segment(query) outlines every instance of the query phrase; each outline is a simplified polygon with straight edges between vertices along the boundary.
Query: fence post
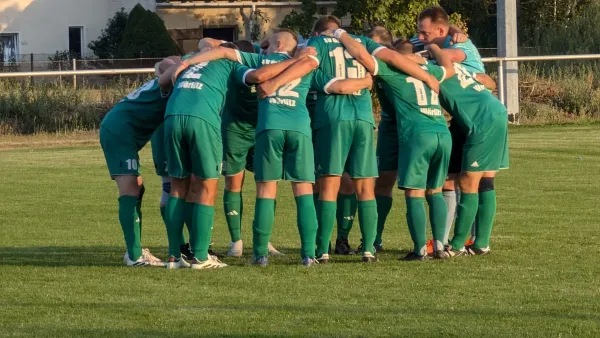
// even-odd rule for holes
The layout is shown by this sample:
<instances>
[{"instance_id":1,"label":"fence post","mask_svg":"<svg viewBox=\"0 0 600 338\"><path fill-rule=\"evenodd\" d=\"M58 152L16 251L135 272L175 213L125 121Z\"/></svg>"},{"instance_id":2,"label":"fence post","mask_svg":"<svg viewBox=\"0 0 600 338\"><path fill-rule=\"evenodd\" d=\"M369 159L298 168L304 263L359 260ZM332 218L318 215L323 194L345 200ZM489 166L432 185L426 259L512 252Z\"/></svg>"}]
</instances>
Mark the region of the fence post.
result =
<instances>
[{"instance_id":1,"label":"fence post","mask_svg":"<svg viewBox=\"0 0 600 338\"><path fill-rule=\"evenodd\" d=\"M30 69L32 73L34 70L34 55L32 52L30 55ZM34 77L31 77L32 78L30 78L32 85L34 81Z\"/></svg>"},{"instance_id":2,"label":"fence post","mask_svg":"<svg viewBox=\"0 0 600 338\"><path fill-rule=\"evenodd\" d=\"M58 70L61 71L62 71L62 61L59 61L58 64ZM60 75L59 78L59 85L62 89L62 75Z\"/></svg>"},{"instance_id":3,"label":"fence post","mask_svg":"<svg viewBox=\"0 0 600 338\"><path fill-rule=\"evenodd\" d=\"M503 60L500 60L498 64L498 94L499 98L502 103L502 104L506 104L505 100L504 81L504 64Z\"/></svg>"},{"instance_id":4,"label":"fence post","mask_svg":"<svg viewBox=\"0 0 600 338\"><path fill-rule=\"evenodd\" d=\"M73 85L74 89L77 89L77 76L75 75L73 75ZM78 70L75 68L77 68L76 63L76 58L73 58L73 71L74 71Z\"/></svg>"}]
</instances>

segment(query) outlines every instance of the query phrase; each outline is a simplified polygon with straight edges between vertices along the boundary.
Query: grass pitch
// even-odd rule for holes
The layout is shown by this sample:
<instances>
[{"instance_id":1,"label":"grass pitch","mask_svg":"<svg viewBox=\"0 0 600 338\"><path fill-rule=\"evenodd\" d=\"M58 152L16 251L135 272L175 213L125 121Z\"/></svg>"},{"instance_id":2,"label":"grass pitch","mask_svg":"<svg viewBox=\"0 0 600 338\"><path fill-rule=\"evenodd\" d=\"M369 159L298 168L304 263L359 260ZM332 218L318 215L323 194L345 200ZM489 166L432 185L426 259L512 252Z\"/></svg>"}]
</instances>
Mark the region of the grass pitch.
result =
<instances>
[{"instance_id":1,"label":"grass pitch","mask_svg":"<svg viewBox=\"0 0 600 338\"><path fill-rule=\"evenodd\" d=\"M411 245L404 219L404 198L397 191L384 236L385 253L380 254L380 264L363 265L358 257L334 257L332 264L306 269L299 265L299 240L295 223L295 210L289 184L281 184L273 241L288 256L271 259L269 268L249 267L254 188L250 178L243 194L246 213L243 223L243 237L247 248L243 259L223 259L233 267L216 271L167 270L152 268L125 268L122 263L124 244L117 216L116 186L110 181L99 145L57 143L52 149L20 144L18 149L0 151L0 336L110 336L121 337L170 335L175 336L347 336L600 336L600 241L598 178L600 163L600 126L511 128L511 168L497 178L498 212L490 256L459 259L445 262L403 263L396 261ZM166 254L166 235L158 210L160 180L153 173L149 149L141 155L147 190L145 197L143 243L162 259ZM227 250L228 234L219 196L214 234L215 249L222 253ZM350 241L356 246L360 236L356 223Z\"/></svg>"}]
</instances>

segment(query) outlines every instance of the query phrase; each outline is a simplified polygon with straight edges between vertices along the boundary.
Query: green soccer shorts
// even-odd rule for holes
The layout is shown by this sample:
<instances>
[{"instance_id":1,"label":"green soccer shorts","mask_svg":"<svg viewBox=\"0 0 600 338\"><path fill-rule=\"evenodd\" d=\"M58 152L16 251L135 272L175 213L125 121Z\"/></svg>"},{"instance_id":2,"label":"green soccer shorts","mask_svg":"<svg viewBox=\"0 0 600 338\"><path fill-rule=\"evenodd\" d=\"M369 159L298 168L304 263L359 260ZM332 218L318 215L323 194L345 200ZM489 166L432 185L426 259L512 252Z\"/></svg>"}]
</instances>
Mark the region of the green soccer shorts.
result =
<instances>
[{"instance_id":1,"label":"green soccer shorts","mask_svg":"<svg viewBox=\"0 0 600 338\"><path fill-rule=\"evenodd\" d=\"M378 169L379 172L396 171L398 167L399 142L397 126L395 122L385 121L381 120L379 124L377 137L376 154Z\"/></svg>"},{"instance_id":2,"label":"green soccer shorts","mask_svg":"<svg viewBox=\"0 0 600 338\"><path fill-rule=\"evenodd\" d=\"M156 173L158 176L165 177L169 176L167 168L167 162L165 145L164 128L164 123L157 128L151 139L151 144L152 156Z\"/></svg>"},{"instance_id":3,"label":"green soccer shorts","mask_svg":"<svg viewBox=\"0 0 600 338\"><path fill-rule=\"evenodd\" d=\"M233 130L226 128L222 128L223 154L223 176L234 176L245 170L253 171L254 153L254 148L256 144L256 135L255 131L243 132Z\"/></svg>"},{"instance_id":4,"label":"green soccer shorts","mask_svg":"<svg viewBox=\"0 0 600 338\"><path fill-rule=\"evenodd\" d=\"M374 132L373 125L367 121L357 120L339 121L323 127L315 131L316 157L315 167L316 166L317 177L326 175L333 176L342 176L343 172L347 172L351 178L373 178L378 177L378 172L374 141Z\"/></svg>"},{"instance_id":5,"label":"green soccer shorts","mask_svg":"<svg viewBox=\"0 0 600 338\"><path fill-rule=\"evenodd\" d=\"M187 178L192 174L198 178L203 180L218 179L221 173L222 145L220 130L216 129L203 119L194 116L178 115L172 115L167 117L164 123L165 127L165 143L167 158L167 168L170 177L181 178Z\"/></svg>"},{"instance_id":6,"label":"green soccer shorts","mask_svg":"<svg viewBox=\"0 0 600 338\"><path fill-rule=\"evenodd\" d=\"M124 138L113 133L106 128L100 128L99 136L101 146L103 150L110 176L112 177L129 175L134 176L140 176L140 164L138 150L136 145L132 137L130 142L125 141Z\"/></svg>"},{"instance_id":7,"label":"green soccer shorts","mask_svg":"<svg viewBox=\"0 0 600 338\"><path fill-rule=\"evenodd\" d=\"M466 140L466 136L464 132L458 125L459 124L451 122L449 128L452 138L452 149L450 158L450 162L448 172L450 174L459 174L462 170L462 160L463 148Z\"/></svg>"},{"instance_id":8,"label":"green soccer shorts","mask_svg":"<svg viewBox=\"0 0 600 338\"><path fill-rule=\"evenodd\" d=\"M260 182L286 180L294 182L306 182L315 183L313 143L310 137L296 131L280 130L271 129L263 131L256 136L256 143L254 163L255 175L255 181Z\"/></svg>"},{"instance_id":9,"label":"green soccer shorts","mask_svg":"<svg viewBox=\"0 0 600 338\"><path fill-rule=\"evenodd\" d=\"M448 174L448 169L452 145L452 139L450 133L422 132L414 135L411 139L405 140L401 140L400 145L398 168L398 187L402 189L437 189L443 186Z\"/></svg>"},{"instance_id":10,"label":"green soccer shorts","mask_svg":"<svg viewBox=\"0 0 600 338\"><path fill-rule=\"evenodd\" d=\"M491 115L486 121L485 125L476 125L466 139L463 149L462 171L467 172L478 172L497 171L500 169L506 169L509 167L508 148L508 115L504 112L498 112Z\"/></svg>"}]
</instances>

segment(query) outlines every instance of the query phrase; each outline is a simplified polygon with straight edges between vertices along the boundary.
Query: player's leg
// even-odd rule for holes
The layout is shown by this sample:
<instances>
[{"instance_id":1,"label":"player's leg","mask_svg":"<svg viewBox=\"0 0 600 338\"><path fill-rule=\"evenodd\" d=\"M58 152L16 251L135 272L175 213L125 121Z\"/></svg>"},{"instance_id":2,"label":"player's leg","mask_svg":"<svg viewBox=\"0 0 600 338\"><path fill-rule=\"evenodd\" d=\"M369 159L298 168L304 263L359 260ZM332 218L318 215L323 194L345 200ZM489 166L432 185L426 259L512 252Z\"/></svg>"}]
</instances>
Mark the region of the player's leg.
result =
<instances>
[{"instance_id":1,"label":"player's leg","mask_svg":"<svg viewBox=\"0 0 600 338\"><path fill-rule=\"evenodd\" d=\"M181 236L186 218L186 200L189 190L190 180L191 160L188 155L187 145L183 142L186 120L184 116L168 116L164 122L165 130L164 138L165 150L167 157L167 170L170 176L170 195L167 201L165 209L165 220L169 245L168 255L169 255L166 267L172 269L189 267L188 263L181 259ZM190 241L192 230L190 221L189 225Z\"/></svg>"},{"instance_id":2,"label":"player's leg","mask_svg":"<svg viewBox=\"0 0 600 338\"><path fill-rule=\"evenodd\" d=\"M242 189L245 176L245 169L247 162L249 150L255 145L254 134L248 135L232 131L227 129L222 129L223 143L223 174L225 177L225 187L223 201L224 211L231 240L228 256L234 256L238 257L242 256L243 250L243 243L241 239L241 226L243 211Z\"/></svg>"},{"instance_id":3,"label":"player's leg","mask_svg":"<svg viewBox=\"0 0 600 338\"><path fill-rule=\"evenodd\" d=\"M496 193L494 185L494 179L498 169L508 168L508 137L507 122L505 118L506 114L497 114L493 122L495 128L486 133L486 138L488 141L489 149L484 151L488 156L482 159L479 164L483 169L491 171L485 171L479 185L479 202L477 217L476 237L473 245L468 248L470 253L479 255L489 253L489 249L490 239L496 211Z\"/></svg>"},{"instance_id":4,"label":"player's leg","mask_svg":"<svg viewBox=\"0 0 600 338\"><path fill-rule=\"evenodd\" d=\"M376 251L379 252L383 251L382 237L387 217L391 209L393 201L393 190L397 176L399 143L398 136L397 127L395 123L380 121L377 139L376 152L379 176L376 180L375 185L375 193L377 204L378 219L377 226L377 233L374 246Z\"/></svg>"},{"instance_id":5,"label":"player's leg","mask_svg":"<svg viewBox=\"0 0 600 338\"><path fill-rule=\"evenodd\" d=\"M125 263L129 266L139 266L150 265L151 261L144 259L141 244L141 232L140 221L138 213L138 204L142 188L141 179L139 172L139 158L135 144L124 143L118 140L116 135L104 128L100 129L100 141L105 157L109 173L116 183L119 191L119 196L118 200L119 208L119 220L123 233L127 249L127 252L124 258Z\"/></svg>"},{"instance_id":6,"label":"player's leg","mask_svg":"<svg viewBox=\"0 0 600 338\"><path fill-rule=\"evenodd\" d=\"M316 256L320 263L327 263L329 259L329 248L330 240L335 224L337 208L337 200L341 182L341 178L349 151L351 146L354 127L349 121L343 121L330 124L315 131L315 144L325 145L315 152L316 158L315 166L320 188L319 203L317 207L318 213L318 222L319 226L317 231Z\"/></svg>"},{"instance_id":7,"label":"player's leg","mask_svg":"<svg viewBox=\"0 0 600 338\"><path fill-rule=\"evenodd\" d=\"M301 244L301 258L304 266L310 266L317 263L315 258L316 246L317 226L318 228L316 211L312 197L313 194L312 187L315 178L314 171L314 162L310 160L314 158L312 142L309 137L299 132L290 131L286 131L286 141L284 149L283 165L284 169L284 176L286 180L292 181L292 188L295 199L297 212L297 225L300 236Z\"/></svg>"},{"instance_id":8,"label":"player's leg","mask_svg":"<svg viewBox=\"0 0 600 338\"><path fill-rule=\"evenodd\" d=\"M351 148L349 152L347 164L348 173L353 179L355 186L358 202L358 214L363 246L362 255L363 262L376 262L374 245L377 232L377 203L375 197L375 179L378 175L376 155L375 150L373 125L365 121L351 121L354 126L354 130Z\"/></svg>"},{"instance_id":9,"label":"player's leg","mask_svg":"<svg viewBox=\"0 0 600 338\"><path fill-rule=\"evenodd\" d=\"M409 139L400 143L399 147L398 176L398 187L405 190L406 210L406 215L407 223L414 247L412 252L402 259L409 261L416 260L425 260L427 255L427 245L426 234L427 218L425 208L425 194L428 182L428 175L432 160L438 149L437 133L419 133L414 135ZM444 183L442 177L440 186ZM443 216L445 221L445 213Z\"/></svg>"},{"instance_id":10,"label":"player's leg","mask_svg":"<svg viewBox=\"0 0 600 338\"><path fill-rule=\"evenodd\" d=\"M257 187L257 191L253 224L253 264L265 267L268 263L268 245L272 231L275 214L275 202L277 190L277 182L283 178L283 154L285 142L285 132L281 130L266 130L257 135L256 142L254 167L255 171L255 179Z\"/></svg>"},{"instance_id":11,"label":"player's leg","mask_svg":"<svg viewBox=\"0 0 600 338\"><path fill-rule=\"evenodd\" d=\"M354 253L348 242L348 237L353 225L357 209L357 201L353 181L346 172L342 176L340 188L337 200L337 209L336 213L337 227L337 236L335 248L335 253L343 255L353 254Z\"/></svg>"},{"instance_id":12,"label":"player's leg","mask_svg":"<svg viewBox=\"0 0 600 338\"><path fill-rule=\"evenodd\" d=\"M154 133L151 139L151 147L153 160L156 174L161 177L162 188L162 192L159 206L161 215L166 228L165 214L166 212L166 206L171 190L171 181L168 175L167 161L166 156L165 141L164 122ZM190 247L185 238L185 231L182 231L180 239L180 249L183 256L190 259L192 258Z\"/></svg>"},{"instance_id":13,"label":"player's leg","mask_svg":"<svg viewBox=\"0 0 600 338\"><path fill-rule=\"evenodd\" d=\"M451 123L449 129L452 139L452 147L449 166L448 169L448 176L443 188L443 194L447 207L447 213L445 229L444 245L448 244L450 231L456 218L456 208L459 200L458 179L462 166L462 154L466 136L457 123Z\"/></svg>"},{"instance_id":14,"label":"player's leg","mask_svg":"<svg viewBox=\"0 0 600 338\"><path fill-rule=\"evenodd\" d=\"M445 180L448 175L448 170L452 147L452 139L450 135L445 133L440 133L432 136L437 138L437 149L433 154L431 158L427 175L427 184L426 199L429 206L429 216L433 237L433 247L432 249L434 258L443 259L448 258L448 254L444 250L444 241L447 217L447 206L442 193L442 189L445 183Z\"/></svg>"},{"instance_id":15,"label":"player's leg","mask_svg":"<svg viewBox=\"0 0 600 338\"><path fill-rule=\"evenodd\" d=\"M223 149L220 137L220 131L215 129L203 119L192 117L187 117L185 139L189 147L189 155L191 159L192 167L191 171L192 175L190 186L190 192L194 198L192 220L192 249L194 257L191 268L199 270L227 267L227 265L219 261L217 257L209 254L209 249L211 241L214 221L215 203L218 187L218 181L221 171Z\"/></svg>"}]
</instances>

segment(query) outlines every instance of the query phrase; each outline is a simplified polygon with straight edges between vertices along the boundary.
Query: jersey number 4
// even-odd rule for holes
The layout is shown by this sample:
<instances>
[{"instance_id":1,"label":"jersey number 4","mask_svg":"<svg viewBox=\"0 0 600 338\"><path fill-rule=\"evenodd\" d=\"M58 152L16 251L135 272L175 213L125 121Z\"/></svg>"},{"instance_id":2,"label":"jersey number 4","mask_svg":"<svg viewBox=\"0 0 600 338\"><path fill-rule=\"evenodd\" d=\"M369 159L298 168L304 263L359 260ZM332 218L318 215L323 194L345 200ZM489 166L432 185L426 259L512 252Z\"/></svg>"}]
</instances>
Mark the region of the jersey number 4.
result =
<instances>
[{"instance_id":1,"label":"jersey number 4","mask_svg":"<svg viewBox=\"0 0 600 338\"><path fill-rule=\"evenodd\" d=\"M366 77L366 71L363 65L357 61L342 47L338 47L329 53L329 56L333 58L335 62L335 77L339 79L358 79ZM346 67L346 59L352 60L352 65L355 67ZM354 95L361 95L362 90L351 94Z\"/></svg>"}]
</instances>

